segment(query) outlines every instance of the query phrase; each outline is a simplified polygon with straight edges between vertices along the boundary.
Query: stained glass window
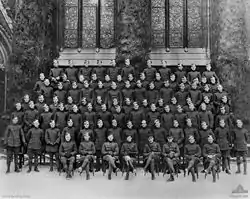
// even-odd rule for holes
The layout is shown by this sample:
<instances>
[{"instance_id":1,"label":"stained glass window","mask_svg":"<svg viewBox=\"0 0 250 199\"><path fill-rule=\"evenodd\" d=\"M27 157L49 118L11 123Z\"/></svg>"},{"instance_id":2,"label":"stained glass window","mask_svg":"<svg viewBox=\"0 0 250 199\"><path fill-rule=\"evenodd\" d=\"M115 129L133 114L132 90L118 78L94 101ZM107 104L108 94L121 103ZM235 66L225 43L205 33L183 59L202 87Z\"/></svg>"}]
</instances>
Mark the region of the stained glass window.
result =
<instances>
[{"instance_id":1,"label":"stained glass window","mask_svg":"<svg viewBox=\"0 0 250 199\"><path fill-rule=\"evenodd\" d=\"M184 9L184 5L183 0L169 0L169 37L170 47L183 47L183 37L184 37L183 33L184 17L183 13Z\"/></svg>"},{"instance_id":2,"label":"stained glass window","mask_svg":"<svg viewBox=\"0 0 250 199\"><path fill-rule=\"evenodd\" d=\"M68 48L77 48L78 46L78 6L78 0L64 0L65 15L65 19L64 38L64 46Z\"/></svg>"},{"instance_id":3,"label":"stained glass window","mask_svg":"<svg viewBox=\"0 0 250 199\"><path fill-rule=\"evenodd\" d=\"M115 5L114 0L101 0L100 15L100 46L103 48L109 48L113 46L114 44L114 25Z\"/></svg>"},{"instance_id":4,"label":"stained glass window","mask_svg":"<svg viewBox=\"0 0 250 199\"><path fill-rule=\"evenodd\" d=\"M96 47L96 43L97 25L97 4L95 1L91 0L83 0L82 7L82 46L83 48L87 48Z\"/></svg>"},{"instance_id":5,"label":"stained glass window","mask_svg":"<svg viewBox=\"0 0 250 199\"><path fill-rule=\"evenodd\" d=\"M188 46L191 47L201 47L202 43L202 21L201 23L202 18L201 9L202 9L201 4L202 3L201 0L189 0L187 1L188 17Z\"/></svg>"},{"instance_id":6,"label":"stained glass window","mask_svg":"<svg viewBox=\"0 0 250 199\"><path fill-rule=\"evenodd\" d=\"M166 18L165 13L166 9L165 5L165 0L152 0L151 3L151 27L152 41L152 45L155 46L165 46L165 37L166 33L165 26Z\"/></svg>"},{"instance_id":7,"label":"stained glass window","mask_svg":"<svg viewBox=\"0 0 250 199\"><path fill-rule=\"evenodd\" d=\"M203 46L202 37L203 37L202 26L202 0L151 0L151 33L152 45L158 47L162 46L176 48L190 47L195 48Z\"/></svg>"}]
</instances>

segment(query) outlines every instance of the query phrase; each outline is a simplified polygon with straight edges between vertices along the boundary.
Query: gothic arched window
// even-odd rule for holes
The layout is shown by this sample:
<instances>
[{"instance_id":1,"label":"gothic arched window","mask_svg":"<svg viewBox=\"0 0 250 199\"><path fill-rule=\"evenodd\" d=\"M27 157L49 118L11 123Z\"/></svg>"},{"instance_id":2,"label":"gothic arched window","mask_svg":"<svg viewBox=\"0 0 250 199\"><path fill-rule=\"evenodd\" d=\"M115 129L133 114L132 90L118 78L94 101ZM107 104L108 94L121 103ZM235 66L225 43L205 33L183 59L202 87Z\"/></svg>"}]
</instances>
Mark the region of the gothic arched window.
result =
<instances>
[{"instance_id":1,"label":"gothic arched window","mask_svg":"<svg viewBox=\"0 0 250 199\"><path fill-rule=\"evenodd\" d=\"M114 46L115 34L114 27L115 29L115 9L116 5L115 0L64 0L64 13L65 17L64 34L64 47L69 48L110 48Z\"/></svg>"},{"instance_id":2,"label":"gothic arched window","mask_svg":"<svg viewBox=\"0 0 250 199\"><path fill-rule=\"evenodd\" d=\"M152 37L151 41L153 47L183 48L184 47L198 48L203 46L203 21L203 13L206 8L206 1L198 0L151 0L151 33Z\"/></svg>"}]
</instances>

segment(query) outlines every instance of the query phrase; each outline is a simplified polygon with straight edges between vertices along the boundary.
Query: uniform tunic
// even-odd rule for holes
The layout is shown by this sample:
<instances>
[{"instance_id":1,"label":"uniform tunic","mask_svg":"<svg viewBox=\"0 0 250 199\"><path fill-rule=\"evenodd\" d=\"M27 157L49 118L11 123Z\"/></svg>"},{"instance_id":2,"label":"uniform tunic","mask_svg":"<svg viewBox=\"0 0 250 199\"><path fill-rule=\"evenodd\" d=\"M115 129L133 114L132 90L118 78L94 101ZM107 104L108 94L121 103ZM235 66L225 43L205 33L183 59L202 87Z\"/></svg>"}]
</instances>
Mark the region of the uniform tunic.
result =
<instances>
[{"instance_id":1,"label":"uniform tunic","mask_svg":"<svg viewBox=\"0 0 250 199\"><path fill-rule=\"evenodd\" d=\"M84 156L89 155L94 155L96 153L96 149L94 143L91 141L85 141L85 140L81 142L79 148L79 153Z\"/></svg>"},{"instance_id":2,"label":"uniform tunic","mask_svg":"<svg viewBox=\"0 0 250 199\"><path fill-rule=\"evenodd\" d=\"M21 125L20 125L10 124L12 125L8 125L5 131L4 144L9 147L20 147L22 143L26 143L23 130L22 129Z\"/></svg>"},{"instance_id":3,"label":"uniform tunic","mask_svg":"<svg viewBox=\"0 0 250 199\"><path fill-rule=\"evenodd\" d=\"M184 153L185 157L189 158L188 159L192 157L192 156L197 157L197 158L201 156L201 149L199 145L195 143L190 143L186 145L185 145L184 149Z\"/></svg>"},{"instance_id":4,"label":"uniform tunic","mask_svg":"<svg viewBox=\"0 0 250 199\"><path fill-rule=\"evenodd\" d=\"M166 142L166 130L162 127L158 128L154 127L156 128L153 128L153 132L155 139L155 141L159 143L161 147L162 149L162 147Z\"/></svg>"},{"instance_id":5,"label":"uniform tunic","mask_svg":"<svg viewBox=\"0 0 250 199\"><path fill-rule=\"evenodd\" d=\"M143 151L145 145L148 141L148 137L151 133L152 135L151 129L147 127L145 128L141 127L138 131L138 138L139 142L138 142L139 144L138 145L141 152Z\"/></svg>"},{"instance_id":6,"label":"uniform tunic","mask_svg":"<svg viewBox=\"0 0 250 199\"><path fill-rule=\"evenodd\" d=\"M158 155L158 157L161 153L161 149L160 144L156 142L150 143L148 142L144 147L143 154L145 158L149 158L148 157L152 151L153 152L156 154L154 155Z\"/></svg>"},{"instance_id":7,"label":"uniform tunic","mask_svg":"<svg viewBox=\"0 0 250 199\"><path fill-rule=\"evenodd\" d=\"M171 112L169 113L163 112L165 113L161 114L161 123L163 127L163 129L164 127L166 131L170 131L169 130L172 126L173 124L174 116Z\"/></svg>"},{"instance_id":8,"label":"uniform tunic","mask_svg":"<svg viewBox=\"0 0 250 199\"><path fill-rule=\"evenodd\" d=\"M232 137L233 137L234 149L237 151L248 151L247 145L248 137L248 131L246 129L242 128L243 129L236 128L233 130Z\"/></svg>"},{"instance_id":9,"label":"uniform tunic","mask_svg":"<svg viewBox=\"0 0 250 199\"><path fill-rule=\"evenodd\" d=\"M102 145L105 143L107 135L107 129L105 128L97 128L94 130L95 144L96 150L100 150L102 149Z\"/></svg>"},{"instance_id":10,"label":"uniform tunic","mask_svg":"<svg viewBox=\"0 0 250 199\"><path fill-rule=\"evenodd\" d=\"M116 142L112 142L108 141L109 142L105 142L102 147L102 153L104 156L107 155L117 156L119 153L119 148L117 143Z\"/></svg>"},{"instance_id":11,"label":"uniform tunic","mask_svg":"<svg viewBox=\"0 0 250 199\"><path fill-rule=\"evenodd\" d=\"M163 145L163 148L162 153L164 157L166 157L173 158L171 154L174 153L175 157L178 157L180 154L180 150L177 143L173 142L169 143L171 142L167 142L167 143Z\"/></svg>"},{"instance_id":12,"label":"uniform tunic","mask_svg":"<svg viewBox=\"0 0 250 199\"><path fill-rule=\"evenodd\" d=\"M127 142L123 143L123 144L121 148L121 152L120 152L122 156L129 156L135 158L137 157L135 156L139 153L138 152L137 144L133 142Z\"/></svg>"},{"instance_id":13,"label":"uniform tunic","mask_svg":"<svg viewBox=\"0 0 250 199\"><path fill-rule=\"evenodd\" d=\"M169 87L162 87L160 90L160 98L162 98L165 104L166 102L166 104L169 103L174 94L173 89Z\"/></svg>"},{"instance_id":14,"label":"uniform tunic","mask_svg":"<svg viewBox=\"0 0 250 199\"><path fill-rule=\"evenodd\" d=\"M46 150L49 154L51 152L53 153L58 152L59 148L60 140L60 130L57 128L50 128L46 130L45 135Z\"/></svg>"},{"instance_id":15,"label":"uniform tunic","mask_svg":"<svg viewBox=\"0 0 250 199\"><path fill-rule=\"evenodd\" d=\"M225 150L230 150L230 145L229 147L230 141L231 140L230 137L229 129L227 128L217 127L214 132L216 140L217 143L222 151Z\"/></svg>"},{"instance_id":16,"label":"uniform tunic","mask_svg":"<svg viewBox=\"0 0 250 199\"><path fill-rule=\"evenodd\" d=\"M174 127L169 130L169 135L172 135L173 137L174 142L178 144L179 148L183 147L184 136L183 129L181 128L174 128Z\"/></svg>"},{"instance_id":17,"label":"uniform tunic","mask_svg":"<svg viewBox=\"0 0 250 199\"><path fill-rule=\"evenodd\" d=\"M42 129L33 127L34 128L31 128L28 132L26 138L27 136L28 148L29 149L33 149L40 150L42 147L44 136L44 131Z\"/></svg>"}]
</instances>

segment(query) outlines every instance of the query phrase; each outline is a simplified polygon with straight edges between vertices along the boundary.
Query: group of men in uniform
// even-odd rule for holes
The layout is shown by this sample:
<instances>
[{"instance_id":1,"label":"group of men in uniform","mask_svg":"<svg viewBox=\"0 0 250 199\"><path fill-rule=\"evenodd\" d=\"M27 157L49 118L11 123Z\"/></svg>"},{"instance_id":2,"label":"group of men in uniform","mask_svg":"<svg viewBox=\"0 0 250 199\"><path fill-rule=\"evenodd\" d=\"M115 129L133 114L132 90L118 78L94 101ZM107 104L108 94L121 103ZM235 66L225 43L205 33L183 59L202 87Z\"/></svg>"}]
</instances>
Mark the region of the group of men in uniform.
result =
<instances>
[{"instance_id":1,"label":"group of men in uniform","mask_svg":"<svg viewBox=\"0 0 250 199\"><path fill-rule=\"evenodd\" d=\"M240 166L243 159L244 174L246 174L247 139L248 133L241 120L235 119L231 111L230 97L220 84L219 79L208 63L204 72L197 71L195 63L185 71L183 64L178 64L176 70L170 69L164 60L158 69L151 65L151 61L147 60L147 67L142 71L135 71L134 67L130 65L130 59L125 59L125 66L119 68L114 60L112 66L108 68L101 65L101 61L97 67L89 67L87 61L82 68L76 68L70 60L68 68L60 68L56 60L47 79L42 72L35 85L33 98L37 101L32 101L30 95L26 94L22 101L16 103L11 119L11 124L7 127L5 135L5 144L7 148L7 173L9 173L11 160L14 154L15 169L18 173L23 161L18 161L18 155L21 160L26 152L29 157L29 173L32 169L32 161L34 157L35 169L38 173L38 156L47 152L50 156L50 171L53 171L53 160L55 156L58 170L61 164L67 174L67 178L71 177L74 163L79 153L81 163L80 170L86 170L88 179L92 164L96 162L95 167L98 172L104 163L108 165L108 178L111 179L111 173L120 169L126 169L126 180L130 171L135 172L136 168L135 163L138 156L144 156L144 169L145 173L149 170L155 180L155 168L162 164L166 166L170 175L169 181L173 181L176 171L181 161L187 164L185 172L191 172L193 181L195 181L195 172L196 166L202 156L205 174L214 173L216 167L222 158L223 170L230 175L230 150L233 149L237 158L237 173L241 173ZM121 161L122 168L117 166L117 160Z\"/></svg>"}]
</instances>

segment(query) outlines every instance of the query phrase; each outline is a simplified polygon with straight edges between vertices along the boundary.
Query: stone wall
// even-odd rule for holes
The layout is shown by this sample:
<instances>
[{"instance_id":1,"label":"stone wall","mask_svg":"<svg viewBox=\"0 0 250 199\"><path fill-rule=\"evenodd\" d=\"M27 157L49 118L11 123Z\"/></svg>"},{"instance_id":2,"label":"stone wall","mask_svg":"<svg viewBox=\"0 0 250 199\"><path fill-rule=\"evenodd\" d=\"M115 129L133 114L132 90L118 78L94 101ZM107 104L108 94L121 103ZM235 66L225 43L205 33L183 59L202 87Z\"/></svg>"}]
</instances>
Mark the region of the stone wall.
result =
<instances>
[{"instance_id":1,"label":"stone wall","mask_svg":"<svg viewBox=\"0 0 250 199\"><path fill-rule=\"evenodd\" d=\"M250 69L248 61L249 57L248 52L250 40L249 36L250 30L250 16L246 9L250 9L249 0L219 0L221 1L214 0L214 4L212 12L213 16L212 39L213 37L212 48L212 61L215 65L221 79L224 85L228 90L230 92L233 104L233 110L236 116L243 119L250 129L250 102Z\"/></svg>"}]
</instances>

